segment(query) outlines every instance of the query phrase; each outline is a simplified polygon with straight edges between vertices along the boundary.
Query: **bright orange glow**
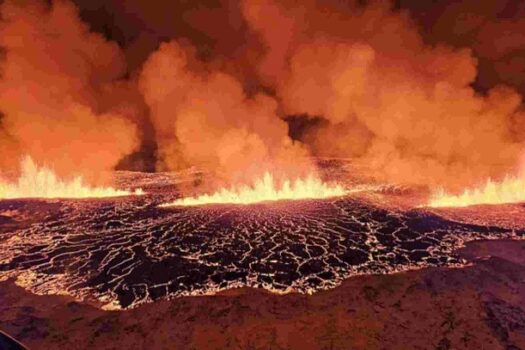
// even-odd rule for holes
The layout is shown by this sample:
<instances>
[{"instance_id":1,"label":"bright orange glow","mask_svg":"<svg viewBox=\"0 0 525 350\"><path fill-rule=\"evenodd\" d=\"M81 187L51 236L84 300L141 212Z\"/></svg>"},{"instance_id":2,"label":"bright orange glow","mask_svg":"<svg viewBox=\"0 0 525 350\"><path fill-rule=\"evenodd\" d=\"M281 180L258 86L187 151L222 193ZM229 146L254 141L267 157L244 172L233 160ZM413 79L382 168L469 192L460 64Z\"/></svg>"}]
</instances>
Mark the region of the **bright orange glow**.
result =
<instances>
[{"instance_id":1,"label":"bright orange glow","mask_svg":"<svg viewBox=\"0 0 525 350\"><path fill-rule=\"evenodd\" d=\"M441 190L435 193L431 198L428 206L433 207L462 207L481 204L499 204L508 203L525 202L525 177L506 177L502 182L494 182L489 179L483 187L465 190L461 195L450 195Z\"/></svg>"},{"instance_id":2,"label":"bright orange glow","mask_svg":"<svg viewBox=\"0 0 525 350\"><path fill-rule=\"evenodd\" d=\"M196 197L191 197L179 199L171 203L161 205L162 207L177 206L193 206L218 203L241 204L248 204L267 201L310 199L316 199L343 196L348 192L339 184L329 185L323 182L314 176L310 176L305 179L300 179L293 181L284 181L281 186L277 186L275 181L270 173L265 173L262 179L257 180L253 186L242 186L237 188L223 189L211 195L206 194Z\"/></svg>"},{"instance_id":3,"label":"bright orange glow","mask_svg":"<svg viewBox=\"0 0 525 350\"><path fill-rule=\"evenodd\" d=\"M77 177L70 181L61 181L52 170L44 167L40 168L36 165L30 157L25 157L21 164L21 174L15 183L6 182L0 181L0 199L21 198L94 198L111 197L131 195L140 195L144 192L140 189L133 191L120 190L109 187L90 187L86 185L81 177Z\"/></svg>"}]
</instances>

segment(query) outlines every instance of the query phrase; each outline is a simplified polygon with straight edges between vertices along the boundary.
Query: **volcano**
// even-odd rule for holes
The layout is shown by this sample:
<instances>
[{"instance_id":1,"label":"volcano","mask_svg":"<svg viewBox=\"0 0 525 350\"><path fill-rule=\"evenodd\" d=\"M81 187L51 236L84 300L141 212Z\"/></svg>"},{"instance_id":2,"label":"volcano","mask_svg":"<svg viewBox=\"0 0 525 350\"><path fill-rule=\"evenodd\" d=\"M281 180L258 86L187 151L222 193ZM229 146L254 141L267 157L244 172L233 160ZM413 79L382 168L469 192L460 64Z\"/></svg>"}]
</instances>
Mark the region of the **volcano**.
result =
<instances>
[{"instance_id":1,"label":"volcano","mask_svg":"<svg viewBox=\"0 0 525 350\"><path fill-rule=\"evenodd\" d=\"M377 0L170 0L0 0L0 347L23 346L38 349L390 349L525 349L525 59L525 6L518 0L455 1Z\"/></svg>"}]
</instances>

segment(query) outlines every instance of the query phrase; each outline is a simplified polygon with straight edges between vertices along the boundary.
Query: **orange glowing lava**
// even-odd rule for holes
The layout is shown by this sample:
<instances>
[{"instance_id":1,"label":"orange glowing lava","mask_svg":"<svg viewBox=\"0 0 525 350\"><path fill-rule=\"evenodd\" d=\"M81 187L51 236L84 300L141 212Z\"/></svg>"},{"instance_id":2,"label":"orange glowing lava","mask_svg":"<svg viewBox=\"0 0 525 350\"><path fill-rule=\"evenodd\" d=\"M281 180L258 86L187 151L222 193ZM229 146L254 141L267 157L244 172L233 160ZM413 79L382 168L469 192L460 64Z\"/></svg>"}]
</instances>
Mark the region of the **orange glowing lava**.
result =
<instances>
[{"instance_id":1,"label":"orange glowing lava","mask_svg":"<svg viewBox=\"0 0 525 350\"><path fill-rule=\"evenodd\" d=\"M52 170L44 167L38 167L30 157L26 157L22 160L21 167L21 174L15 183L0 181L0 199L25 198L93 198L112 197L144 194L141 189L133 191L120 190L109 187L90 187L84 183L83 178L79 176L69 181L61 181Z\"/></svg>"},{"instance_id":2,"label":"orange glowing lava","mask_svg":"<svg viewBox=\"0 0 525 350\"><path fill-rule=\"evenodd\" d=\"M479 188L468 189L459 195L451 195L442 190L435 193L431 196L428 206L433 207L463 207L481 204L497 204L525 202L525 177L511 177L507 176L502 182L495 182L488 180L484 186Z\"/></svg>"},{"instance_id":3,"label":"orange glowing lava","mask_svg":"<svg viewBox=\"0 0 525 350\"><path fill-rule=\"evenodd\" d=\"M280 186L276 184L273 177L270 173L266 173L263 177L255 182L253 186L242 186L237 188L223 189L211 195L207 194L195 197L191 197L179 199L171 203L161 205L162 207L179 206L196 206L198 205L226 203L231 204L249 204L268 201L308 199L318 199L342 196L349 192L342 186L337 184L331 185L324 183L319 179L313 176L293 181L284 181Z\"/></svg>"}]
</instances>

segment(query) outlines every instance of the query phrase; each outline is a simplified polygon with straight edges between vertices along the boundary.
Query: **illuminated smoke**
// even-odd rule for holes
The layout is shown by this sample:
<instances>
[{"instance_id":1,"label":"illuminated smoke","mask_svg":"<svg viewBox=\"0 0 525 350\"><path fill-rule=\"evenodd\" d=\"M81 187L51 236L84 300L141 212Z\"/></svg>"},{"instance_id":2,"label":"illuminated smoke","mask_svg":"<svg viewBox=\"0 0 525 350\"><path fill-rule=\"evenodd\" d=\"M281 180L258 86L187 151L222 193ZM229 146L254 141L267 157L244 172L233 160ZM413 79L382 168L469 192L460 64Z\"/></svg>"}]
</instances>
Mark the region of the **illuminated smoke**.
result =
<instances>
[{"instance_id":1,"label":"illuminated smoke","mask_svg":"<svg viewBox=\"0 0 525 350\"><path fill-rule=\"evenodd\" d=\"M525 29L525 7L521 1L509 0L488 0L481 2L474 0L464 0L459 2L453 2L443 1L431 11L425 11L423 2L419 5L414 6L411 12L415 20L420 23L420 28L426 40L432 44L445 42L456 47L471 47L475 55L479 60L479 70L476 85L483 88L489 88L500 83L504 83L514 87L523 94L525 90L525 60L523 56L525 37L522 33Z\"/></svg>"},{"instance_id":2,"label":"illuminated smoke","mask_svg":"<svg viewBox=\"0 0 525 350\"><path fill-rule=\"evenodd\" d=\"M344 12L334 10L338 5L321 5L312 1L300 2L244 1L246 17L265 43L267 55L260 65L262 77L266 82L268 76L276 76L273 82L286 114L316 116L326 121L307 131L304 140L312 146L316 154L358 157L370 166L371 174L388 181L444 186L455 190L489 177L499 178L515 166L523 150L523 137L521 96L510 88L498 85L485 96L474 91L471 85L476 76L476 60L469 49L454 49L441 45L433 47L425 46L406 13L392 11L387 3L375 3L365 8L357 6ZM285 36L278 36L275 28L280 25L290 32ZM270 22L262 13L276 13Z\"/></svg>"},{"instance_id":3,"label":"illuminated smoke","mask_svg":"<svg viewBox=\"0 0 525 350\"><path fill-rule=\"evenodd\" d=\"M240 83L232 76L219 71L209 71L206 66L196 61L190 49L183 47L175 42L163 43L158 50L150 56L144 67L140 79L140 87L151 110L151 117L156 130L161 168L176 169L193 165L199 165L216 172L220 176L231 182L250 182L270 170L277 178L301 176L310 170L307 150L300 143L292 141L288 135L288 125L277 116L278 103L274 98L261 93L250 96L246 95Z\"/></svg>"},{"instance_id":4,"label":"illuminated smoke","mask_svg":"<svg viewBox=\"0 0 525 350\"><path fill-rule=\"evenodd\" d=\"M0 44L3 48L0 87L0 148L11 156L0 159L2 170L16 169L20 155L28 154L39 164L52 165L60 176L73 176L75 171L90 178L114 167L124 157L135 151L145 136L144 115L149 114L154 131L149 136L158 147L156 160L158 170L177 169L195 165L210 169L227 184L251 183L269 170L277 179L298 179L315 171L307 159L311 155L357 158L370 167L370 174L383 181L421 184L456 192L492 178L497 181L514 172L522 155L525 132L521 95L511 88L496 83L503 81L522 89L521 62L518 57L524 38L504 33L519 33L523 21L494 18L505 6L492 0L476 11L477 1L466 1L447 8L428 46L408 12L393 9L391 1L374 1L365 6L362 1L264 0L226 0L158 4L143 0L104 2L105 8L122 28L134 28L120 46L89 30L70 1L22 2L7 0L1 6ZM301 115L312 120L300 132L300 140L291 140L285 117ZM484 93L471 87L478 77L478 64L482 65ZM456 13L465 13L454 26L449 26ZM487 71L487 62L495 63L491 76Z\"/></svg>"},{"instance_id":5,"label":"illuminated smoke","mask_svg":"<svg viewBox=\"0 0 525 350\"><path fill-rule=\"evenodd\" d=\"M67 1L55 1L49 6L39 1L24 2L7 0L1 5L0 44L4 54L0 63L1 76L0 83L0 110L3 114L1 120L0 147L9 151L12 156L7 160L2 153L2 170L9 171L17 167L19 158L27 154L38 163L52 166L60 177L69 177L81 174L92 180L99 180L100 172L112 169L123 156L133 151L138 146L138 134L133 120L135 112L133 101L121 103L126 85L118 81L126 70L124 58L118 45L104 39L101 35L90 32L88 27L80 21L75 7ZM107 100L113 100L109 106Z\"/></svg>"}]
</instances>

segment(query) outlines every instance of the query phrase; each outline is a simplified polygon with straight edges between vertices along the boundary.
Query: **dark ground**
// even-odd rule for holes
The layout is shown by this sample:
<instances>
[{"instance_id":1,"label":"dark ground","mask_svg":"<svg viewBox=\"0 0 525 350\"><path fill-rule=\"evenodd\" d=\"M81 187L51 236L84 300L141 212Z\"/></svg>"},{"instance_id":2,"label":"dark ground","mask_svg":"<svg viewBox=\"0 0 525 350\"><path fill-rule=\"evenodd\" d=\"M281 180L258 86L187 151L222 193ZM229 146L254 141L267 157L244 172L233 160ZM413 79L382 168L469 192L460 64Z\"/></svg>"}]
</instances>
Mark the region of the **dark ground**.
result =
<instances>
[{"instance_id":1,"label":"dark ground","mask_svg":"<svg viewBox=\"0 0 525 350\"><path fill-rule=\"evenodd\" d=\"M279 295L252 289L231 290L216 296L186 297L146 304L127 311L106 311L76 302L66 296L37 296L17 286L11 281L0 282L0 328L17 338L32 349L304 349L525 349L525 241L485 241L470 243L460 254L473 261L473 265L461 269L438 267L390 275L360 276L351 278L335 289L320 292L310 296L297 294Z\"/></svg>"}]
</instances>

